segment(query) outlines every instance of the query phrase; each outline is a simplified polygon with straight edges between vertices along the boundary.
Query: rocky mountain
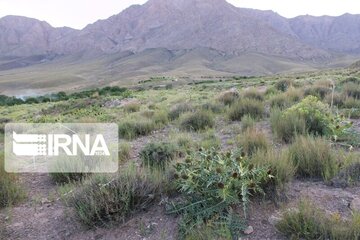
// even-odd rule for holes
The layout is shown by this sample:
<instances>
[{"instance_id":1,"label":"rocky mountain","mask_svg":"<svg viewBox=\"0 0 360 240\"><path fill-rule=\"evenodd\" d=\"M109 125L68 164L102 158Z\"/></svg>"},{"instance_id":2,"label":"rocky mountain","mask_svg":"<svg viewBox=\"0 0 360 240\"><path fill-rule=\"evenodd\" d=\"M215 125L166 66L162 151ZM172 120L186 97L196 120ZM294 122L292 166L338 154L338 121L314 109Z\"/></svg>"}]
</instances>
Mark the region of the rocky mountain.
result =
<instances>
[{"instance_id":1,"label":"rocky mountain","mask_svg":"<svg viewBox=\"0 0 360 240\"><path fill-rule=\"evenodd\" d=\"M133 5L122 12L105 20L100 20L80 30L76 30L68 28L53 28L48 23L24 17L8 16L0 19L0 57L16 56L17 57L66 55L81 54L96 56L103 53L108 54L130 51L136 53L147 49L162 48L173 50L178 50L202 48L215 49L225 56L239 56L246 53L256 53L305 61L320 62L327 61L335 56L360 53L360 15L353 15L347 14L337 17L323 17L301 16L291 19L285 18L271 11L265 11L237 8L223 0L150 0L143 5Z\"/></svg>"},{"instance_id":2,"label":"rocky mountain","mask_svg":"<svg viewBox=\"0 0 360 240\"><path fill-rule=\"evenodd\" d=\"M76 30L69 28L54 28L45 22L34 19L16 16L7 16L0 19L0 56L26 56L47 54L53 51L53 45L58 41L67 35L75 33Z\"/></svg>"}]
</instances>

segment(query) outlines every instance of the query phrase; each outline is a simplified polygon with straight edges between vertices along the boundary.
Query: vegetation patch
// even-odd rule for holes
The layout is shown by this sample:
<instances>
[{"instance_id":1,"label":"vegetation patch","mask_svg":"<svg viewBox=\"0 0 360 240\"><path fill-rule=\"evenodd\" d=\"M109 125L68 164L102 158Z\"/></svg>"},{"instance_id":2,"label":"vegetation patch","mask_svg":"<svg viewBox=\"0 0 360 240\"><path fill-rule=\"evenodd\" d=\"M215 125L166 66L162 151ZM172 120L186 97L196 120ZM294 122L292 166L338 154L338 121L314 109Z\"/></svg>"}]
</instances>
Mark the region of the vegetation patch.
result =
<instances>
[{"instance_id":1,"label":"vegetation patch","mask_svg":"<svg viewBox=\"0 0 360 240\"><path fill-rule=\"evenodd\" d=\"M173 144L164 142L153 142L148 144L141 150L140 155L143 165L152 169L154 168L164 170L171 160L173 160L176 156L178 152L178 151L177 147Z\"/></svg>"},{"instance_id":2,"label":"vegetation patch","mask_svg":"<svg viewBox=\"0 0 360 240\"><path fill-rule=\"evenodd\" d=\"M183 116L183 117L180 124L182 129L184 129L190 131L196 131L208 129L213 127L215 123L213 116L210 112L202 110L197 111Z\"/></svg>"},{"instance_id":3,"label":"vegetation patch","mask_svg":"<svg viewBox=\"0 0 360 240\"><path fill-rule=\"evenodd\" d=\"M261 184L267 181L269 177L265 168L257 167L250 163L249 159L232 152L221 153L213 149L211 150L196 152L188 156L183 163L177 163L175 167L175 179L177 187L182 194L181 202L171 203L168 207L170 213L182 215L179 225L180 238L184 238L203 225L211 222L225 225L233 237L237 239L240 235L240 231L244 228L243 220L234 211L233 207L237 204L241 204L246 215L251 194L258 192L262 193ZM238 165L241 164L241 169Z\"/></svg>"},{"instance_id":4,"label":"vegetation patch","mask_svg":"<svg viewBox=\"0 0 360 240\"><path fill-rule=\"evenodd\" d=\"M324 139L310 136L297 136L293 143L289 148L289 152L290 158L293 162L296 167L296 171L297 175L302 177L319 178L328 181L337 174L339 164L330 146L330 143Z\"/></svg>"},{"instance_id":5,"label":"vegetation patch","mask_svg":"<svg viewBox=\"0 0 360 240\"><path fill-rule=\"evenodd\" d=\"M335 213L328 215L323 211L307 200L302 199L300 202L297 209L290 209L284 212L282 219L277 223L276 228L282 233L290 239L304 239L309 240L316 239L320 239L324 240L329 239L359 239L360 235L360 213L354 212L350 219L344 221L338 213Z\"/></svg>"},{"instance_id":6,"label":"vegetation patch","mask_svg":"<svg viewBox=\"0 0 360 240\"><path fill-rule=\"evenodd\" d=\"M8 207L17 203L25 198L25 194L23 189L20 186L20 184L17 178L14 174L10 174L5 171L4 166L4 154L0 152L0 208L7 207Z\"/></svg>"},{"instance_id":7,"label":"vegetation patch","mask_svg":"<svg viewBox=\"0 0 360 240\"><path fill-rule=\"evenodd\" d=\"M228 112L228 116L231 121L241 121L244 116L247 115L251 116L251 117L256 119L260 118L264 116L264 105L261 101L250 99L245 98L233 104L230 108Z\"/></svg>"},{"instance_id":8,"label":"vegetation patch","mask_svg":"<svg viewBox=\"0 0 360 240\"><path fill-rule=\"evenodd\" d=\"M244 133L244 134L237 136L237 141L239 146L246 155L250 156L254 153L259 150L263 150L265 151L269 149L270 148L270 144L268 140L266 135L262 132L254 128L248 128Z\"/></svg>"}]
</instances>

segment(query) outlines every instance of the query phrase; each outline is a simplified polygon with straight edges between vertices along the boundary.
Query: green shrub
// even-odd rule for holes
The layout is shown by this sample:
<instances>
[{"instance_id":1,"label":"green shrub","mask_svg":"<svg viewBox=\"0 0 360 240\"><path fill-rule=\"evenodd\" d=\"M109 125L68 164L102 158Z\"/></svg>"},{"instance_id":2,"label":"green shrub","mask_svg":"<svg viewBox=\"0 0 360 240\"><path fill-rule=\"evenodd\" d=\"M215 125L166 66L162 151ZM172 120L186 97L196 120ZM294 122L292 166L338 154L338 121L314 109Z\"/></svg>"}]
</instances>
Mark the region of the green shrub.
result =
<instances>
[{"instance_id":1,"label":"green shrub","mask_svg":"<svg viewBox=\"0 0 360 240\"><path fill-rule=\"evenodd\" d=\"M332 186L336 187L340 187L344 188L350 186L356 185L360 183L360 154L356 152L344 153L340 152L338 155L342 156L339 165L340 163L340 169L339 171L330 182Z\"/></svg>"},{"instance_id":2,"label":"green shrub","mask_svg":"<svg viewBox=\"0 0 360 240\"><path fill-rule=\"evenodd\" d=\"M219 101L225 105L230 105L232 104L239 99L240 95L238 91L235 89L231 89L226 91L225 91L221 93L218 97L218 101Z\"/></svg>"},{"instance_id":3,"label":"green shrub","mask_svg":"<svg viewBox=\"0 0 360 240\"><path fill-rule=\"evenodd\" d=\"M329 104L331 106L332 103L332 106L337 106L339 108L344 106L344 103L346 99L346 95L345 97L343 94L337 92L331 93L330 93L325 96L325 102Z\"/></svg>"},{"instance_id":4,"label":"green shrub","mask_svg":"<svg viewBox=\"0 0 360 240\"><path fill-rule=\"evenodd\" d=\"M156 124L151 120L147 119L137 119L131 120L129 119L119 123L119 135L121 138L132 139L142 136L148 135L157 128Z\"/></svg>"},{"instance_id":5,"label":"green shrub","mask_svg":"<svg viewBox=\"0 0 360 240\"><path fill-rule=\"evenodd\" d=\"M293 162L296 167L296 172L298 176L305 177L316 178L320 178L326 181L330 180L338 171L338 163L334 154L328 142L322 138L317 138L310 136L299 136L295 138L293 144L289 148L289 154L290 158Z\"/></svg>"},{"instance_id":6,"label":"green shrub","mask_svg":"<svg viewBox=\"0 0 360 240\"><path fill-rule=\"evenodd\" d=\"M150 206L155 199L159 192L159 182L154 181L149 175L137 172L135 169L127 169L117 175L94 175L85 181L73 192L66 199L68 205L74 207L78 217L85 224L91 227L100 226L106 226L115 222L123 222L136 211L143 210Z\"/></svg>"},{"instance_id":7,"label":"green shrub","mask_svg":"<svg viewBox=\"0 0 360 240\"><path fill-rule=\"evenodd\" d=\"M199 110L199 111L185 115L183 117L180 124L182 129L189 130L197 131L206 129L211 128L214 126L215 122L211 113L203 110Z\"/></svg>"},{"instance_id":8,"label":"green shrub","mask_svg":"<svg viewBox=\"0 0 360 240\"><path fill-rule=\"evenodd\" d=\"M282 233L291 239L305 239L309 240L318 239L326 239L326 228L323 216L320 211L307 201L303 200L299 202L298 210L292 209L288 210L284 213L281 221L276 224L276 228Z\"/></svg>"},{"instance_id":9,"label":"green shrub","mask_svg":"<svg viewBox=\"0 0 360 240\"><path fill-rule=\"evenodd\" d=\"M270 103L271 107L287 108L300 101L303 97L303 91L300 89L290 88L285 92L280 93L282 94L275 95L270 98Z\"/></svg>"},{"instance_id":10,"label":"green shrub","mask_svg":"<svg viewBox=\"0 0 360 240\"><path fill-rule=\"evenodd\" d=\"M279 94L279 90L273 86L269 87L268 87L265 92L265 95L268 96L277 95Z\"/></svg>"},{"instance_id":11,"label":"green shrub","mask_svg":"<svg viewBox=\"0 0 360 240\"><path fill-rule=\"evenodd\" d=\"M310 95L315 96L321 99L324 99L326 95L331 93L332 91L331 87L319 85L316 85L311 87L306 88L304 92L305 96L309 96Z\"/></svg>"},{"instance_id":12,"label":"green shrub","mask_svg":"<svg viewBox=\"0 0 360 240\"><path fill-rule=\"evenodd\" d=\"M137 112L139 111L141 107L141 103L133 101L134 102L130 102L124 105L123 107L124 111L130 113Z\"/></svg>"},{"instance_id":13,"label":"green shrub","mask_svg":"<svg viewBox=\"0 0 360 240\"><path fill-rule=\"evenodd\" d=\"M287 108L298 102L302 99L303 95L301 90L300 89L290 88L285 92L277 95L275 95L270 98L270 106L273 107L277 107L283 109Z\"/></svg>"},{"instance_id":14,"label":"green shrub","mask_svg":"<svg viewBox=\"0 0 360 240\"><path fill-rule=\"evenodd\" d=\"M343 85L343 90L345 94L349 97L355 98L356 99L360 99L360 84L351 83L347 83Z\"/></svg>"},{"instance_id":15,"label":"green shrub","mask_svg":"<svg viewBox=\"0 0 360 240\"><path fill-rule=\"evenodd\" d=\"M343 104L344 109L345 108L360 108L360 99L356 99L351 97L347 97Z\"/></svg>"},{"instance_id":16,"label":"green shrub","mask_svg":"<svg viewBox=\"0 0 360 240\"><path fill-rule=\"evenodd\" d=\"M241 124L242 122L242 131L246 131L247 129L254 128L255 126L255 119L254 119L249 115L245 115L242 119Z\"/></svg>"},{"instance_id":17,"label":"green shrub","mask_svg":"<svg viewBox=\"0 0 360 240\"><path fill-rule=\"evenodd\" d=\"M172 143L158 142L152 142L148 144L141 150L140 155L143 165L149 168L153 169L155 168L164 170L170 161L174 159L178 151L175 145L171 144Z\"/></svg>"},{"instance_id":18,"label":"green shrub","mask_svg":"<svg viewBox=\"0 0 360 240\"><path fill-rule=\"evenodd\" d=\"M316 97L312 96L308 96L299 103L293 106L289 109L285 111L284 115L295 114L300 114L305 118L307 130L311 133L318 135L331 135L333 131L332 132L331 114L329 106L319 101Z\"/></svg>"},{"instance_id":19,"label":"green shrub","mask_svg":"<svg viewBox=\"0 0 360 240\"><path fill-rule=\"evenodd\" d=\"M305 134L306 132L306 122L304 117L300 114L296 112L285 114L279 109L273 108L270 114L270 122L272 130L276 137L277 138L282 141L286 143L287 143L291 142L293 138L297 135Z\"/></svg>"},{"instance_id":20,"label":"green shrub","mask_svg":"<svg viewBox=\"0 0 360 240\"><path fill-rule=\"evenodd\" d=\"M243 93L243 97L246 98L253 99L261 101L263 101L264 98L262 93L258 92L255 88L250 88L252 89L249 89L244 92Z\"/></svg>"},{"instance_id":21,"label":"green shrub","mask_svg":"<svg viewBox=\"0 0 360 240\"><path fill-rule=\"evenodd\" d=\"M275 88L280 91L284 91L283 92L287 91L288 88L294 85L294 81L289 79L284 79L286 80L281 80L275 83Z\"/></svg>"},{"instance_id":22,"label":"green shrub","mask_svg":"<svg viewBox=\"0 0 360 240\"><path fill-rule=\"evenodd\" d=\"M338 213L327 214L325 211L321 210L308 200L304 200L302 199L298 205L297 209L290 209L284 212L282 219L276 224L276 228L282 233L290 239L304 239L308 240L319 239L323 240L330 239L352 239L356 240L360 238L360 213L356 212L352 214L351 218L346 220L342 219L340 214Z\"/></svg>"},{"instance_id":23,"label":"green shrub","mask_svg":"<svg viewBox=\"0 0 360 240\"><path fill-rule=\"evenodd\" d=\"M119 152L118 150L119 157L119 161L121 162L125 162L130 159L131 147L131 145L127 142L121 142L119 145Z\"/></svg>"},{"instance_id":24,"label":"green shrub","mask_svg":"<svg viewBox=\"0 0 360 240\"><path fill-rule=\"evenodd\" d=\"M169 115L167 111L165 110L161 110L161 109L159 110L154 112L154 114L151 119L152 119L152 120L155 124L155 125L159 126L163 126L167 124L168 124L169 120Z\"/></svg>"},{"instance_id":25,"label":"green shrub","mask_svg":"<svg viewBox=\"0 0 360 240\"><path fill-rule=\"evenodd\" d=\"M349 77L342 81L341 82L342 85L347 83L351 83L360 84L360 79L356 77Z\"/></svg>"},{"instance_id":26,"label":"green shrub","mask_svg":"<svg viewBox=\"0 0 360 240\"><path fill-rule=\"evenodd\" d=\"M273 176L273 178L269 179L268 186L271 190L275 191L275 196L279 196L283 191L285 187L286 183L290 182L293 178L295 173L295 167L293 163L289 158L289 154L287 150L279 151L271 150L263 151L265 150L260 150L256 152L251 156L251 162L258 166L262 167L266 167L270 170L267 172Z\"/></svg>"},{"instance_id":27,"label":"green shrub","mask_svg":"<svg viewBox=\"0 0 360 240\"><path fill-rule=\"evenodd\" d=\"M194 109L190 104L186 103L180 103L178 104L177 104L170 109L169 116L170 120L174 120L180 117L180 115L184 113L193 111Z\"/></svg>"},{"instance_id":28,"label":"green shrub","mask_svg":"<svg viewBox=\"0 0 360 240\"><path fill-rule=\"evenodd\" d=\"M4 154L0 152L0 209L4 207L8 207L19 202L19 201L23 200L25 196L24 191L20 186L20 184L16 175L12 174L6 172L4 168L5 167L4 162Z\"/></svg>"},{"instance_id":29,"label":"green shrub","mask_svg":"<svg viewBox=\"0 0 360 240\"><path fill-rule=\"evenodd\" d=\"M251 128L246 130L244 134L242 135L237 136L237 140L238 146L242 149L245 154L250 156L254 153L259 150L263 150L265 151L269 149L270 144L268 140L266 135L262 132L254 128Z\"/></svg>"},{"instance_id":30,"label":"green shrub","mask_svg":"<svg viewBox=\"0 0 360 240\"><path fill-rule=\"evenodd\" d=\"M262 102L245 98L233 104L230 108L228 112L228 116L230 120L235 121L241 121L242 118L246 115L248 115L256 119L259 118L263 117L264 113L264 105Z\"/></svg>"},{"instance_id":31,"label":"green shrub","mask_svg":"<svg viewBox=\"0 0 360 240\"><path fill-rule=\"evenodd\" d=\"M201 106L201 110L202 109L206 111L210 111L216 114L217 113L222 113L224 110L224 105L222 104L216 103L212 103L208 102L210 103L206 103Z\"/></svg>"},{"instance_id":32,"label":"green shrub","mask_svg":"<svg viewBox=\"0 0 360 240\"><path fill-rule=\"evenodd\" d=\"M194 142L191 135L189 133L179 132L175 132L173 134L175 135L170 137L174 143L176 143L179 148L184 152L185 152L190 149L194 146Z\"/></svg>"},{"instance_id":33,"label":"green shrub","mask_svg":"<svg viewBox=\"0 0 360 240\"><path fill-rule=\"evenodd\" d=\"M216 135L214 130L209 130L203 134L201 142L199 147L201 147L205 149L215 148L216 149L220 149L221 145L221 141L220 140Z\"/></svg>"},{"instance_id":34,"label":"green shrub","mask_svg":"<svg viewBox=\"0 0 360 240\"><path fill-rule=\"evenodd\" d=\"M175 182L179 190L183 195L183 200L179 203L173 203L170 207L169 212L183 215L179 225L180 237L185 237L193 230L205 223L212 222L227 224L231 223L226 220L237 216L231 207L237 204L242 204L245 215L246 216L250 195L255 192L263 192L260 185L268 180L267 169L259 168L250 163L249 159L240 157L239 154L230 152L226 153L220 153L213 149L212 150L195 152L187 157L184 163L176 163L175 170ZM232 237L239 237L238 229L244 227L237 220L232 227ZM241 162L241 168L238 166Z\"/></svg>"},{"instance_id":35,"label":"green shrub","mask_svg":"<svg viewBox=\"0 0 360 240\"><path fill-rule=\"evenodd\" d=\"M56 161L52 161L50 166L48 167L51 169L51 173L49 174L52 180L56 183L60 184L64 184L82 180L85 177L90 174L85 173L81 172L84 167L84 163L81 161L77 161L73 159L66 158L62 158Z\"/></svg>"}]
</instances>

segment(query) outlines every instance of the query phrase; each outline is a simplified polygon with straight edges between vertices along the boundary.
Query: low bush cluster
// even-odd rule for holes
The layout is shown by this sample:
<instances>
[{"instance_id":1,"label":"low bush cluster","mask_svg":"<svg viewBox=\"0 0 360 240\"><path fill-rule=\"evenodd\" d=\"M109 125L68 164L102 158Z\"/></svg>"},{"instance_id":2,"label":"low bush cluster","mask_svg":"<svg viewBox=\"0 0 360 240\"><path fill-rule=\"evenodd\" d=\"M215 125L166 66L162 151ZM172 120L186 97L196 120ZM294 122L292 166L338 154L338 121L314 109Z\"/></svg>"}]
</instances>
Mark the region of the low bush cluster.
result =
<instances>
[{"instance_id":1,"label":"low bush cluster","mask_svg":"<svg viewBox=\"0 0 360 240\"><path fill-rule=\"evenodd\" d=\"M182 117L180 125L181 125L181 128L190 131L196 131L208 129L213 127L215 123L213 116L210 112L202 110L200 110L193 113L191 113L187 114Z\"/></svg>"},{"instance_id":2,"label":"low bush cluster","mask_svg":"<svg viewBox=\"0 0 360 240\"><path fill-rule=\"evenodd\" d=\"M276 224L276 228L282 233L290 239L304 239L308 240L319 239L325 240L326 239L352 239L356 240L360 238L360 213L355 212L348 221L343 219L337 212L330 215L325 213L325 211L321 210L308 200L302 199L298 205L297 209L290 209L284 212L281 220Z\"/></svg>"},{"instance_id":3,"label":"low bush cluster","mask_svg":"<svg viewBox=\"0 0 360 240\"><path fill-rule=\"evenodd\" d=\"M164 142L152 142L148 144L141 150L140 155L140 157L144 166L145 166L152 169L157 169L164 170L165 168L169 163L169 162L175 158L178 152L178 151L177 147L173 144Z\"/></svg>"},{"instance_id":4,"label":"low bush cluster","mask_svg":"<svg viewBox=\"0 0 360 240\"><path fill-rule=\"evenodd\" d=\"M180 103L175 105L170 109L169 116L170 120L174 120L180 117L180 115L184 113L193 111L194 109L190 104L186 103Z\"/></svg>"},{"instance_id":5,"label":"low bush cluster","mask_svg":"<svg viewBox=\"0 0 360 240\"><path fill-rule=\"evenodd\" d=\"M272 130L276 137L278 139L286 143L288 143L292 141L294 137L298 135L305 134L306 132L306 123L305 119L300 113L294 112L286 114L282 114L284 113L279 109L274 108L276 109L272 109L270 116L270 122Z\"/></svg>"},{"instance_id":6,"label":"low bush cluster","mask_svg":"<svg viewBox=\"0 0 360 240\"><path fill-rule=\"evenodd\" d=\"M151 205L158 195L161 184L153 179L150 175L143 173L139 173L134 169L130 168L125 170L117 175L110 176L100 175L95 175L89 178L76 190L66 197L66 201L68 205L74 207L78 217L85 224L91 227L100 226L108 226L115 222L123 222L134 212L146 209Z\"/></svg>"},{"instance_id":7,"label":"low bush cluster","mask_svg":"<svg viewBox=\"0 0 360 240\"><path fill-rule=\"evenodd\" d=\"M328 181L338 173L339 164L332 150L329 142L324 139L310 136L298 136L289 148L289 154L290 158L293 162L296 167L296 171L297 175L302 177L319 178Z\"/></svg>"},{"instance_id":8,"label":"low bush cluster","mask_svg":"<svg viewBox=\"0 0 360 240\"><path fill-rule=\"evenodd\" d=\"M232 104L240 98L240 95L237 89L232 89L225 91L221 93L220 94L217 99L222 103L225 105L230 105Z\"/></svg>"},{"instance_id":9,"label":"low bush cluster","mask_svg":"<svg viewBox=\"0 0 360 240\"><path fill-rule=\"evenodd\" d=\"M7 173L4 168L4 157L3 153L0 153L0 208L7 207L17 203L22 200L25 196L24 191L20 186L19 182L16 176L12 174Z\"/></svg>"},{"instance_id":10,"label":"low bush cluster","mask_svg":"<svg viewBox=\"0 0 360 240\"><path fill-rule=\"evenodd\" d=\"M256 100L245 98L244 98L233 104L230 108L228 112L228 116L231 121L241 121L244 116L247 115L251 116L253 118L258 119L264 116L265 111L263 102Z\"/></svg>"},{"instance_id":11,"label":"low bush cluster","mask_svg":"<svg viewBox=\"0 0 360 240\"><path fill-rule=\"evenodd\" d=\"M270 144L266 135L262 132L254 128L250 128L243 133L245 134L240 135L237 137L237 141L239 146L246 155L250 156L254 153L259 150L268 150L270 146Z\"/></svg>"},{"instance_id":12,"label":"low bush cluster","mask_svg":"<svg viewBox=\"0 0 360 240\"><path fill-rule=\"evenodd\" d=\"M124 121L119 123L119 135L121 138L130 139L130 140L138 137L148 135L152 132L159 127L155 124L153 120L147 119L129 119L128 120L124 120Z\"/></svg>"}]
</instances>

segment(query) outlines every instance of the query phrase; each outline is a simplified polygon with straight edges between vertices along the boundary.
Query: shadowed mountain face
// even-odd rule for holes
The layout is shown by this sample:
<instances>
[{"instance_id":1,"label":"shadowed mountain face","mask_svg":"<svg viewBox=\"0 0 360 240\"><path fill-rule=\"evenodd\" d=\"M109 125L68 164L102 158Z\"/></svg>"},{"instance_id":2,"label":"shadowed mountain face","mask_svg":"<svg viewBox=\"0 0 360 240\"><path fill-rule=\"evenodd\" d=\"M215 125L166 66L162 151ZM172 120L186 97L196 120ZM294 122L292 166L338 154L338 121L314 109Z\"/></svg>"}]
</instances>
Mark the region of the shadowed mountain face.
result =
<instances>
[{"instance_id":1,"label":"shadowed mountain face","mask_svg":"<svg viewBox=\"0 0 360 240\"><path fill-rule=\"evenodd\" d=\"M150 0L143 5L133 5L122 12L105 20L100 20L80 30L68 28L53 28L48 23L24 17L8 16L0 19L0 68L4 79L0 78L0 82L5 81L9 89L13 85L9 82L6 71L36 65L40 66L30 70L38 72L60 69L67 73L65 79L80 78L87 83L93 81L116 81L120 77L148 76L155 73L181 74L188 73L203 73L207 71L221 74L225 73L251 75L276 73L292 70L297 71L329 66L343 66L354 60L354 56L360 53L360 15L347 14L337 17L323 17L301 16L291 19L285 18L271 11L237 8L223 0ZM16 74L20 74L22 81L27 81L31 77L17 70ZM14 72L8 72L15 78ZM50 78L44 75L44 81ZM61 68L56 64L61 64Z\"/></svg>"}]
</instances>

